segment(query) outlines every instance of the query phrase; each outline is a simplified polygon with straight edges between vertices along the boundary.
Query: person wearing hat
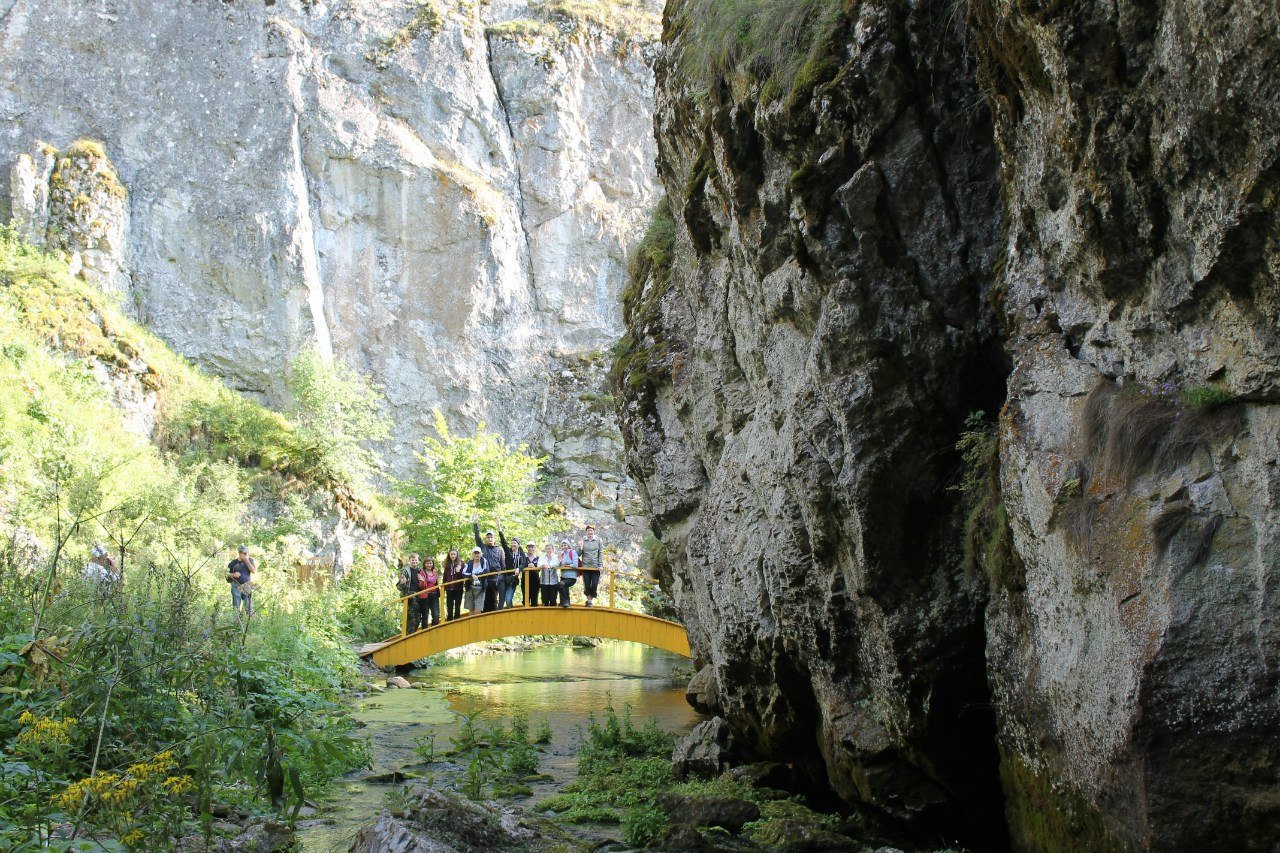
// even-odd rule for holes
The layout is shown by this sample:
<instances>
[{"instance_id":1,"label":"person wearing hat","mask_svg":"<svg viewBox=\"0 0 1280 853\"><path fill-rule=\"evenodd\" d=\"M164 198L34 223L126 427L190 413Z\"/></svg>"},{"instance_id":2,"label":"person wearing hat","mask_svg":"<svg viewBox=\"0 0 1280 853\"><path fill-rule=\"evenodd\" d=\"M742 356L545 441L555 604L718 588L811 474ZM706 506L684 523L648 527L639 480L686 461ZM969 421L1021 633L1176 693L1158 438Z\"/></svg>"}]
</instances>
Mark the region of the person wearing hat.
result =
<instances>
[{"instance_id":1,"label":"person wearing hat","mask_svg":"<svg viewBox=\"0 0 1280 853\"><path fill-rule=\"evenodd\" d=\"M237 557L228 563L226 579L231 585L232 607L238 618L243 605L244 614L249 616L253 615L253 604L252 595L253 591L252 576L256 570L256 566L249 554L246 546L241 545L237 550Z\"/></svg>"},{"instance_id":2,"label":"person wearing hat","mask_svg":"<svg viewBox=\"0 0 1280 853\"><path fill-rule=\"evenodd\" d=\"M107 594L115 590L121 579L120 570L104 545L97 543L91 549L91 557L84 569L84 576L99 587L100 593Z\"/></svg>"},{"instance_id":3,"label":"person wearing hat","mask_svg":"<svg viewBox=\"0 0 1280 853\"><path fill-rule=\"evenodd\" d=\"M514 603L514 594L524 570L527 566L528 562L518 538L513 538L510 547L505 537L501 518L498 522L498 536L504 559L503 568L500 580L499 599L498 603L499 609L512 607Z\"/></svg>"},{"instance_id":4,"label":"person wearing hat","mask_svg":"<svg viewBox=\"0 0 1280 853\"><path fill-rule=\"evenodd\" d=\"M603 542L596 537L596 529L594 525L588 524L585 529L585 537L578 542L578 553L585 599L588 607L593 606L597 593L601 570L603 566Z\"/></svg>"},{"instance_id":5,"label":"person wearing hat","mask_svg":"<svg viewBox=\"0 0 1280 853\"><path fill-rule=\"evenodd\" d=\"M525 564L524 581L524 606L537 605L540 597L540 584L538 570L539 559L536 543L531 540L525 543L525 549L524 560Z\"/></svg>"},{"instance_id":6,"label":"person wearing hat","mask_svg":"<svg viewBox=\"0 0 1280 853\"><path fill-rule=\"evenodd\" d=\"M469 615L477 610L477 596L478 592L483 603L483 588L485 576L488 572L488 566L481 549L478 545L472 549L470 559L463 566L462 575L470 580L465 584L466 590L464 604Z\"/></svg>"},{"instance_id":7,"label":"person wearing hat","mask_svg":"<svg viewBox=\"0 0 1280 853\"><path fill-rule=\"evenodd\" d=\"M561 587L560 606L568 608L570 604L570 588L577 583L579 560L577 554L571 546L568 539L562 539L560 543L561 547L559 558L561 581Z\"/></svg>"}]
</instances>

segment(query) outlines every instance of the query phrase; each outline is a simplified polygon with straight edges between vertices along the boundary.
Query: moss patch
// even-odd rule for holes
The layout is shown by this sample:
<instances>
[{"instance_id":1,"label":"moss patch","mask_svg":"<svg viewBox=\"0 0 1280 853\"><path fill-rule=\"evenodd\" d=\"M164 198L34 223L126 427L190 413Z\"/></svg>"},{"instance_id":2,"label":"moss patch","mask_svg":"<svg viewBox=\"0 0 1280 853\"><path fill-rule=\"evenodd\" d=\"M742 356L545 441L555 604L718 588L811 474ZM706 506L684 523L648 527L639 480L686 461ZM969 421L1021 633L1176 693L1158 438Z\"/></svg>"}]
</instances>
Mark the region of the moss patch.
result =
<instances>
[{"instance_id":1,"label":"moss patch","mask_svg":"<svg viewBox=\"0 0 1280 853\"><path fill-rule=\"evenodd\" d=\"M661 35L661 17L646 0L535 0L529 6L530 17L495 24L486 28L486 34L495 37L527 42L543 39L563 46L571 42L603 38L612 40L620 48L626 49L657 42Z\"/></svg>"},{"instance_id":2,"label":"moss patch","mask_svg":"<svg viewBox=\"0 0 1280 853\"><path fill-rule=\"evenodd\" d=\"M667 200L663 197L656 207L645 235L636 249L629 266L629 280L622 293L623 317L627 332L615 347L611 384L621 396L649 399L666 377L666 362L671 350L658 333L660 303L668 288L674 259L675 225Z\"/></svg>"},{"instance_id":3,"label":"moss patch","mask_svg":"<svg viewBox=\"0 0 1280 853\"><path fill-rule=\"evenodd\" d=\"M982 571L993 586L1016 592L1024 588L1025 569L1014 547L1006 506L1003 502L1000 483L999 434L998 425L985 419L984 413L976 412L966 420L966 429L957 445L964 463L964 473L960 484L954 488L963 494L966 516L962 543L966 571L972 576Z\"/></svg>"},{"instance_id":4,"label":"moss patch","mask_svg":"<svg viewBox=\"0 0 1280 853\"><path fill-rule=\"evenodd\" d=\"M1101 851L1120 851L1130 849L1109 830L1099 812L1081 797L1069 792L1032 768L1016 754L1001 748L1000 773L1006 794L1007 806L1006 811L1011 835L1016 849L1035 850L1044 853L1073 853L1080 850Z\"/></svg>"}]
</instances>

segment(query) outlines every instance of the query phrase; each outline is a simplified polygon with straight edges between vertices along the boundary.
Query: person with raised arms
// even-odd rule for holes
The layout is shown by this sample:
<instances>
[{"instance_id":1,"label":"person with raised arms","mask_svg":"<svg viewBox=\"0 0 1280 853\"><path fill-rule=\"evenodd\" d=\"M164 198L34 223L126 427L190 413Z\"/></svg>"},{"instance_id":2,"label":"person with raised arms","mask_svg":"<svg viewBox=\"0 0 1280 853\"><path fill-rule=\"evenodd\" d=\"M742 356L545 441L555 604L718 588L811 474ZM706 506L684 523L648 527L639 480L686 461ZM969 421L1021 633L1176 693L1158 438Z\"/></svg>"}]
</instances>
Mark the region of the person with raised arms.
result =
<instances>
[{"instance_id":1,"label":"person with raised arms","mask_svg":"<svg viewBox=\"0 0 1280 853\"><path fill-rule=\"evenodd\" d=\"M483 611L488 612L498 609L499 576L504 564L504 557L501 547L495 543L495 533L491 530L487 532L482 543L479 528L479 515L474 515L473 520L473 534L476 547L479 548L486 567L483 576Z\"/></svg>"},{"instance_id":2,"label":"person with raised arms","mask_svg":"<svg viewBox=\"0 0 1280 853\"><path fill-rule=\"evenodd\" d=\"M498 538L503 557L502 571L500 575L498 608L502 609L512 607L514 603L514 595L522 571L525 566L525 557L518 538L514 538L509 546L504 533L502 520L498 519Z\"/></svg>"}]
</instances>

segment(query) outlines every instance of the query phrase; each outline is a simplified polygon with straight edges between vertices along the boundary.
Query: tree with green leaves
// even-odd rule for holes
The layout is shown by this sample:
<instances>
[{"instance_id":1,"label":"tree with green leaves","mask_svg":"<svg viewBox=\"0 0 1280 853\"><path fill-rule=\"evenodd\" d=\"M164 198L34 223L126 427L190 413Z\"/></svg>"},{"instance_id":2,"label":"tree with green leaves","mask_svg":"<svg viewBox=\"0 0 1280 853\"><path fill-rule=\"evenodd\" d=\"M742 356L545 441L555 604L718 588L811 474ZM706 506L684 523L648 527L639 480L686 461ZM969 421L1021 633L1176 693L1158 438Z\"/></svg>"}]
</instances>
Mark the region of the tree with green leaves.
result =
<instances>
[{"instance_id":1,"label":"tree with green leaves","mask_svg":"<svg viewBox=\"0 0 1280 853\"><path fill-rule=\"evenodd\" d=\"M563 507L535 501L543 458L529 455L525 445L510 447L504 439L479 423L472 437L453 434L439 410L434 412L437 437L425 437L415 480L399 483L397 489L403 500L406 522L403 528L410 549L426 554L443 554L451 547L470 550L472 518L478 515L486 527L501 522L507 533L523 539L544 536L565 523Z\"/></svg>"},{"instance_id":2,"label":"tree with green leaves","mask_svg":"<svg viewBox=\"0 0 1280 853\"><path fill-rule=\"evenodd\" d=\"M385 439L390 434L391 420L383 413L384 401L380 389L359 372L339 359L325 358L313 347L304 350L291 362L286 381L293 399L288 413L298 427L299 435L319 453L337 476L366 482L384 466L380 456L368 446L369 442Z\"/></svg>"}]
</instances>

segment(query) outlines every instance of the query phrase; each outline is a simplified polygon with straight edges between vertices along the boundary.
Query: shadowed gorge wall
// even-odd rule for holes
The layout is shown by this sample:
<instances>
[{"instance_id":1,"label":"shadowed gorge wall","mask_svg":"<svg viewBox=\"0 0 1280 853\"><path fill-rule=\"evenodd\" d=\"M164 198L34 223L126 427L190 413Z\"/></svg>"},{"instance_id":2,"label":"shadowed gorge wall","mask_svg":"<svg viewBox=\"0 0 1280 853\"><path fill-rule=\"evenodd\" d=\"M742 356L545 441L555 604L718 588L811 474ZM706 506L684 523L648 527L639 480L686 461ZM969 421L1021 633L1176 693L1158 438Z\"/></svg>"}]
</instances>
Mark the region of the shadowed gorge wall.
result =
<instances>
[{"instance_id":1,"label":"shadowed gorge wall","mask_svg":"<svg viewBox=\"0 0 1280 853\"><path fill-rule=\"evenodd\" d=\"M1108 9L1076 3L1039 11L986 2L973 5L975 37L1001 150L1005 218L1000 286L1014 369L1001 428L1002 491L1023 575L993 594L988 616L990 668L1014 838L1026 849L1066 849L1064 838L1097 848L1270 850L1280 835L1280 809L1274 799L1276 692L1277 397L1276 272L1280 264L1275 196L1280 97L1280 22L1272 4L1122 3Z\"/></svg>"},{"instance_id":2,"label":"shadowed gorge wall","mask_svg":"<svg viewBox=\"0 0 1280 853\"><path fill-rule=\"evenodd\" d=\"M673 0L667 8L657 86L658 175L668 196L624 300L628 332L614 370L629 466L647 496L700 669L690 695L725 721L738 754L792 760L871 820L924 838L959 837L981 850L998 843L1002 822L1017 850L1268 848L1280 834L1272 789L1276 722L1276 364L1278 18L1268 4L1087 4L807 2L761 5L751 16L728 4ZM976 410L1000 419L989 440L988 495L964 495L957 444Z\"/></svg>"},{"instance_id":3,"label":"shadowed gorge wall","mask_svg":"<svg viewBox=\"0 0 1280 853\"><path fill-rule=\"evenodd\" d=\"M984 583L962 569L959 507L949 491L956 468L955 438L970 409L999 407L1004 380L993 312L987 304L998 231L996 157L989 120L964 51L963 28L943 5L860 4L848 14L818 5L795 32L790 50L813 53L792 82L744 59L708 76L692 70L681 53L707 12L697 3L672 3L667 10L668 51L657 67L659 171L675 228L668 265L644 270L627 295L628 349L619 361L620 410L631 466L650 500L654 527L673 556L676 592L713 712L724 716L756 755L800 762L814 779L867 808L869 820L999 844L999 797L983 662Z\"/></svg>"}]
</instances>

